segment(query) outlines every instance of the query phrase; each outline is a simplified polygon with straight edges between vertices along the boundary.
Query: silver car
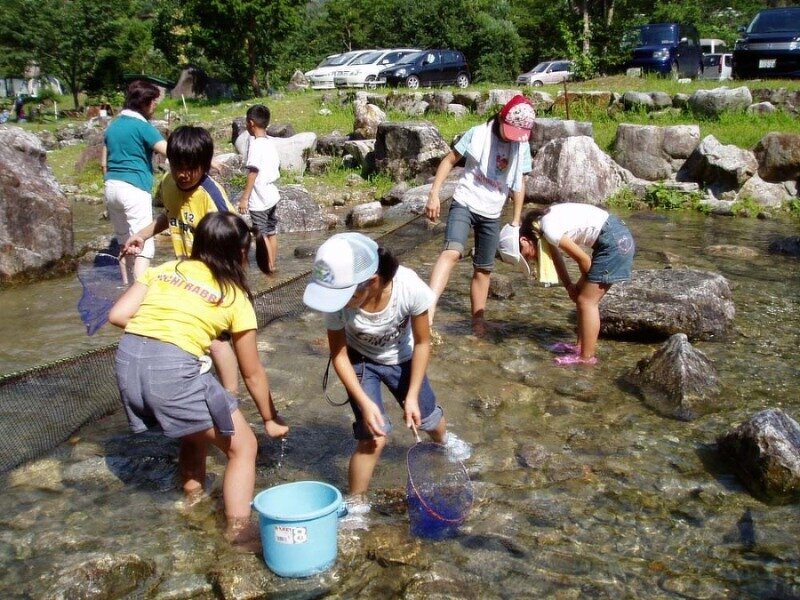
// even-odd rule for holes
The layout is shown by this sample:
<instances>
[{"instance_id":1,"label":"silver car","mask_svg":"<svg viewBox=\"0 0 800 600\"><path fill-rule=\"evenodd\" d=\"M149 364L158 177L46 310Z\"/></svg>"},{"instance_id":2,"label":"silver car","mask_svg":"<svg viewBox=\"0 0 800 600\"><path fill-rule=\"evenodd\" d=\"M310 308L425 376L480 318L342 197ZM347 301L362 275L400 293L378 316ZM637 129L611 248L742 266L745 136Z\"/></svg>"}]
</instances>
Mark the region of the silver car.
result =
<instances>
[{"instance_id":1,"label":"silver car","mask_svg":"<svg viewBox=\"0 0 800 600\"><path fill-rule=\"evenodd\" d=\"M517 80L517 84L538 87L547 84L556 84L570 79L572 75L572 65L571 61L565 60L555 60L542 62L538 64L531 70L518 76Z\"/></svg>"}]
</instances>

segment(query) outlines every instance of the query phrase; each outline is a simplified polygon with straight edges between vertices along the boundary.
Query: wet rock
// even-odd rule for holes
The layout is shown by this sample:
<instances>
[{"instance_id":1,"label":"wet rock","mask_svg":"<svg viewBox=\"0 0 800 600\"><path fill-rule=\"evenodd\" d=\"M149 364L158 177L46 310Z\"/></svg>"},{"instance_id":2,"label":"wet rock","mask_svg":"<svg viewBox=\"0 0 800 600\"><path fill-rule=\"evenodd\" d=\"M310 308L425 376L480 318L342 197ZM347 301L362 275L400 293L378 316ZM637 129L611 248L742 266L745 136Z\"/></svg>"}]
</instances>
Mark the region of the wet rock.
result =
<instances>
[{"instance_id":1,"label":"wet rock","mask_svg":"<svg viewBox=\"0 0 800 600\"><path fill-rule=\"evenodd\" d=\"M111 600L124 597L140 588L155 571L154 562L134 554L99 554L74 557L72 564L62 567L55 575L46 594L41 596L55 600Z\"/></svg>"},{"instance_id":2,"label":"wet rock","mask_svg":"<svg viewBox=\"0 0 800 600\"><path fill-rule=\"evenodd\" d=\"M489 295L491 298L505 300L513 297L515 293L514 290L512 279L507 275L492 273L490 278Z\"/></svg>"},{"instance_id":3,"label":"wet rock","mask_svg":"<svg viewBox=\"0 0 800 600\"><path fill-rule=\"evenodd\" d=\"M516 456L518 462L522 467L534 469L541 468L550 456L550 454L545 447L537 444L523 444L517 449Z\"/></svg>"},{"instance_id":4,"label":"wet rock","mask_svg":"<svg viewBox=\"0 0 800 600\"><path fill-rule=\"evenodd\" d=\"M759 252L753 248L742 246L720 244L706 247L704 250L705 253L716 256L724 256L736 258L753 258L759 256Z\"/></svg>"},{"instance_id":5,"label":"wet rock","mask_svg":"<svg viewBox=\"0 0 800 600\"><path fill-rule=\"evenodd\" d=\"M768 247L768 253L773 254L792 256L800 256L800 236L792 236L771 241Z\"/></svg>"},{"instance_id":6,"label":"wet rock","mask_svg":"<svg viewBox=\"0 0 800 600\"><path fill-rule=\"evenodd\" d=\"M400 182L394 186L379 200L383 206L393 206L401 203L406 193L409 189L409 185L405 182Z\"/></svg>"},{"instance_id":7,"label":"wet rock","mask_svg":"<svg viewBox=\"0 0 800 600\"><path fill-rule=\"evenodd\" d=\"M385 525L379 525L370 528L363 540L363 550L368 558L376 562L383 567L387 567L395 565L412 565L417 564L422 550L422 543L417 539L409 536L404 529Z\"/></svg>"},{"instance_id":8,"label":"wet rock","mask_svg":"<svg viewBox=\"0 0 800 600\"><path fill-rule=\"evenodd\" d=\"M712 272L686 269L634 270L631 280L613 286L600 303L601 333L607 336L648 341L662 340L676 333L685 333L689 340L709 340L721 337L729 332L736 314L729 283L723 276Z\"/></svg>"},{"instance_id":9,"label":"wet rock","mask_svg":"<svg viewBox=\"0 0 800 600\"><path fill-rule=\"evenodd\" d=\"M800 426L795 419L779 409L767 409L759 412L732 431L720 436L717 441L719 452L732 466L737 475L752 494L758 498L774 504L783 504L800 500Z\"/></svg>"},{"instance_id":10,"label":"wet rock","mask_svg":"<svg viewBox=\"0 0 800 600\"><path fill-rule=\"evenodd\" d=\"M210 580L218 590L223 600L254 600L264 598L269 590L276 591L277 586L271 584L270 579L274 579L261 559L252 554L248 556L237 556L233 564L227 564L212 571L209 575Z\"/></svg>"},{"instance_id":11,"label":"wet rock","mask_svg":"<svg viewBox=\"0 0 800 600\"><path fill-rule=\"evenodd\" d=\"M170 578L161 583L157 589L155 597L159 600L214 600L216 597L212 584L207 581L204 576L195 574L189 574Z\"/></svg>"},{"instance_id":12,"label":"wet rock","mask_svg":"<svg viewBox=\"0 0 800 600\"><path fill-rule=\"evenodd\" d=\"M64 489L61 471L61 463L55 459L49 458L45 458L21 466L9 473L7 483L8 487L23 486L28 486L34 488L55 491L60 491Z\"/></svg>"},{"instance_id":13,"label":"wet rock","mask_svg":"<svg viewBox=\"0 0 800 600\"><path fill-rule=\"evenodd\" d=\"M61 190L47 162L46 152L38 137L20 128L6 126L0 129L0 193L3 209L0 213L0 279L9 279L28 270L45 267L73 252L72 204Z\"/></svg>"},{"instance_id":14,"label":"wet rock","mask_svg":"<svg viewBox=\"0 0 800 600\"><path fill-rule=\"evenodd\" d=\"M456 598L467 600L473 599L490 600L493 596L487 596L485 591L479 594L470 583L461 579L444 579L428 574L421 574L406 586L402 596L404 600L449 600Z\"/></svg>"},{"instance_id":15,"label":"wet rock","mask_svg":"<svg viewBox=\"0 0 800 600\"><path fill-rule=\"evenodd\" d=\"M682 420L691 420L709 411L711 403L719 392L718 377L715 367L705 354L693 348L684 333L674 335L649 358L642 359L627 377L627 381L636 387L642 396L645 404L663 415Z\"/></svg>"},{"instance_id":16,"label":"wet rock","mask_svg":"<svg viewBox=\"0 0 800 600\"><path fill-rule=\"evenodd\" d=\"M294 249L293 254L294 258L313 258L316 253L316 247L306 246L299 246Z\"/></svg>"},{"instance_id":17,"label":"wet rock","mask_svg":"<svg viewBox=\"0 0 800 600\"><path fill-rule=\"evenodd\" d=\"M376 201L356 206L349 212L346 218L346 223L348 227L359 229L380 225L383 221L383 209L379 201Z\"/></svg>"}]
</instances>

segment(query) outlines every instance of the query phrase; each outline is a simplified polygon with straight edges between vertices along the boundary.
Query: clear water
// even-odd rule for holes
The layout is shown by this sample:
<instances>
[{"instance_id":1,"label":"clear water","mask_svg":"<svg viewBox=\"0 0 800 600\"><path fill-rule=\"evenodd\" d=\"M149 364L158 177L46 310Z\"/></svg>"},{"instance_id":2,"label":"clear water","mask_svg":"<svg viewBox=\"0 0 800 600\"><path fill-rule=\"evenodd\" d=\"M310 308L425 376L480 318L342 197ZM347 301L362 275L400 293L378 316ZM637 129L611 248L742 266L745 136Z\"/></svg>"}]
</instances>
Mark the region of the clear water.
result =
<instances>
[{"instance_id":1,"label":"clear water","mask_svg":"<svg viewBox=\"0 0 800 600\"><path fill-rule=\"evenodd\" d=\"M427 541L409 537L405 508L406 454L414 435L397 426L373 479L368 528L340 530L340 557L331 571L307 580L283 580L271 576L260 557L234 555L222 539L218 504L223 463L216 454L209 459L211 499L184 510L174 486L175 447L158 437L131 437L119 413L86 428L49 455L4 477L0 508L0 597L55 597L76 561L100 554L133 553L154 561L155 574L142 582L136 592L152 598L183 576L218 582L219 572L236 573L264 590L292 597L425 597L437 593L452 597L499 598L641 598L800 598L800 509L797 504L770 507L750 496L715 452L715 438L763 408L778 407L800 418L798 348L800 325L800 260L766 255L767 243L774 237L798 234L793 224L685 215L633 215L627 220L638 242L637 268L662 268L667 252L678 265L720 272L732 282L736 311L735 330L728 340L696 343L718 368L722 389L715 412L689 423L661 418L618 384L618 378L659 345L602 340L596 368L555 367L546 345L573 337L574 311L563 289L539 289L502 264L497 270L513 278L515 298L489 301L489 317L495 329L483 340L471 335L468 320L469 261L459 264L440 304L436 326L445 341L434 348L429 374L452 430L473 446L466 464L476 493L471 515L453 540ZM327 481L345 492L352 441L349 408L330 406L322 397L321 380L327 357L321 316L308 312L300 318L276 322L260 333L262 356L281 411L293 429L284 443L261 439L256 489L303 479ZM18 366L68 354L86 343L75 326L65 324L67 311L51 315L54 298L70 299L69 284L41 284L42 304L24 308L22 300L10 302L15 315L29 315L27 326L5 313L0 324L6 344L23 338L42 352L2 350ZM439 248L437 241L423 246L404 261L427 278ZM716 244L735 244L759 251L753 258L718 257L705 250ZM285 258L302 239L283 237L281 259L287 273L309 263ZM258 422L251 400L241 403L252 423ZM393 406L389 416L399 426L402 413ZM338 383L331 392L336 400L344 397Z\"/></svg>"}]
</instances>

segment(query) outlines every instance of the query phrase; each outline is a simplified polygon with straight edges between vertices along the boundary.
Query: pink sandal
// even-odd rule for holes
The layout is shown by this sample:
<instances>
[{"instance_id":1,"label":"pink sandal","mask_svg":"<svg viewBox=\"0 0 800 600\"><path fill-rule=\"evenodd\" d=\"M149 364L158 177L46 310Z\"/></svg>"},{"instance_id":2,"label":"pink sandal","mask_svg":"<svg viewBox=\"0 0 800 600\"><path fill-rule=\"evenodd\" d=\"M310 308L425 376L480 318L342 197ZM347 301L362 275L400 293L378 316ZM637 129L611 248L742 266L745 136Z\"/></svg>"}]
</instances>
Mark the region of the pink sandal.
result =
<instances>
[{"instance_id":1,"label":"pink sandal","mask_svg":"<svg viewBox=\"0 0 800 600\"><path fill-rule=\"evenodd\" d=\"M583 358L578 354L568 354L570 355L559 356L554 359L555 364L562 366L579 365L579 364L588 365L593 365L597 364L597 357Z\"/></svg>"},{"instance_id":2,"label":"pink sandal","mask_svg":"<svg viewBox=\"0 0 800 600\"><path fill-rule=\"evenodd\" d=\"M548 350L554 353L561 354L576 354L580 352L580 345L566 342L557 342L547 346Z\"/></svg>"}]
</instances>

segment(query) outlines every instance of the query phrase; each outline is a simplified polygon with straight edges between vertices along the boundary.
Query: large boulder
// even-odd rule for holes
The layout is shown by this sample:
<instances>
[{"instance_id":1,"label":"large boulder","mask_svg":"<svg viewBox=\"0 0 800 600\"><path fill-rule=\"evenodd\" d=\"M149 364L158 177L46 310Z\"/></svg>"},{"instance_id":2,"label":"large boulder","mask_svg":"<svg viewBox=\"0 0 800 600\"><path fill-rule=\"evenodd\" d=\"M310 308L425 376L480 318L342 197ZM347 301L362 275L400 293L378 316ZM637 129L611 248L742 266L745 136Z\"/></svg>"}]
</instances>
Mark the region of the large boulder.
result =
<instances>
[{"instance_id":1,"label":"large boulder","mask_svg":"<svg viewBox=\"0 0 800 600\"><path fill-rule=\"evenodd\" d=\"M722 275L704 271L685 269L636 270L629 281L613 285L600 303L601 331L605 336L652 341L663 340L677 333L685 333L690 340L712 340L725 336L730 330L736 312L729 283Z\"/></svg>"},{"instance_id":2,"label":"large boulder","mask_svg":"<svg viewBox=\"0 0 800 600\"><path fill-rule=\"evenodd\" d=\"M717 197L726 192L738 190L758 169L758 163L753 152L738 147L734 145L723 145L712 135L708 135L700 143L685 162L676 175L677 181L692 181L708 188Z\"/></svg>"},{"instance_id":3,"label":"large boulder","mask_svg":"<svg viewBox=\"0 0 800 600\"><path fill-rule=\"evenodd\" d=\"M746 181L737 194L736 200L745 201L753 201L760 206L771 208L779 208L791 200L793 196L784 183L769 183L756 174Z\"/></svg>"},{"instance_id":4,"label":"large boulder","mask_svg":"<svg viewBox=\"0 0 800 600\"><path fill-rule=\"evenodd\" d=\"M529 142L532 155L535 155L539 149L552 140L567 137L584 136L593 137L593 127L591 122L584 122L572 120L566 120L551 118L536 118Z\"/></svg>"},{"instance_id":5,"label":"large boulder","mask_svg":"<svg viewBox=\"0 0 800 600\"><path fill-rule=\"evenodd\" d=\"M45 149L37 136L17 127L0 127L0 205L3 209L0 213L0 279L7 280L27 270L40 268L73 253L73 218L71 204L60 188L47 162Z\"/></svg>"},{"instance_id":6,"label":"large boulder","mask_svg":"<svg viewBox=\"0 0 800 600\"><path fill-rule=\"evenodd\" d=\"M689 106L692 111L700 115L716 117L726 112L735 111L744 112L753 102L752 95L748 87L742 86L732 89L725 87L716 88L711 90L703 89L695 91L689 99Z\"/></svg>"},{"instance_id":7,"label":"large boulder","mask_svg":"<svg viewBox=\"0 0 800 600\"><path fill-rule=\"evenodd\" d=\"M629 383L638 389L645 404L665 416L687 421L692 420L710 410L712 401L719 391L717 373L713 364L705 354L693 348L684 333L672 335L651 357L642 359L626 378Z\"/></svg>"},{"instance_id":8,"label":"large boulder","mask_svg":"<svg viewBox=\"0 0 800 600\"><path fill-rule=\"evenodd\" d=\"M353 138L358 139L368 140L375 138L377 133L378 125L386 120L386 114L377 106L373 104L368 104L365 100L362 102L358 101L353 104L354 112Z\"/></svg>"},{"instance_id":9,"label":"large boulder","mask_svg":"<svg viewBox=\"0 0 800 600\"><path fill-rule=\"evenodd\" d=\"M308 191L300 185L279 186L280 200L277 205L276 212L278 220L278 232L282 233L325 230L328 225L320 207L313 199Z\"/></svg>"},{"instance_id":10,"label":"large boulder","mask_svg":"<svg viewBox=\"0 0 800 600\"><path fill-rule=\"evenodd\" d=\"M376 171L386 173L396 182L417 177L426 177L434 174L442 158L449 153L450 149L438 130L433 124L427 121L386 121L378 125L374 154Z\"/></svg>"},{"instance_id":11,"label":"large boulder","mask_svg":"<svg viewBox=\"0 0 800 600\"><path fill-rule=\"evenodd\" d=\"M615 194L632 178L631 174L618 165L600 149L590 136L576 136L556 139L543 146L534 157L532 170L527 179L525 189L525 201L546 204L562 202L578 202L596 205L602 205L607 198Z\"/></svg>"},{"instance_id":12,"label":"large boulder","mask_svg":"<svg viewBox=\"0 0 800 600\"><path fill-rule=\"evenodd\" d=\"M623 123L618 126L615 140L613 157L616 162L640 178L651 181L669 179L676 173L698 144L700 140L700 130L698 125L683 125L664 127Z\"/></svg>"},{"instance_id":13,"label":"large boulder","mask_svg":"<svg viewBox=\"0 0 800 600\"><path fill-rule=\"evenodd\" d=\"M800 134L789 133L769 132L758 142L753 151L758 163L758 175L767 182L781 182L789 180L796 180L800 175Z\"/></svg>"},{"instance_id":14,"label":"large boulder","mask_svg":"<svg viewBox=\"0 0 800 600\"><path fill-rule=\"evenodd\" d=\"M384 215L387 219L406 218L410 216L415 216L423 214L432 185L433 184L426 184L408 189L404 191L399 202L395 201L391 207L387 209ZM451 200L457 185L457 180L463 169L460 167L455 167L440 189L440 200L445 203Z\"/></svg>"},{"instance_id":15,"label":"large boulder","mask_svg":"<svg viewBox=\"0 0 800 600\"><path fill-rule=\"evenodd\" d=\"M719 437L717 443L719 452L733 467L737 475L753 495L765 501L776 504L800 501L800 425L791 417L779 409L768 409L756 413L752 418L735 429Z\"/></svg>"},{"instance_id":16,"label":"large boulder","mask_svg":"<svg viewBox=\"0 0 800 600\"><path fill-rule=\"evenodd\" d=\"M308 159L315 149L317 138L316 134L312 132L303 132L288 138L273 138L278 153L280 158L280 168L282 173L289 172L304 173Z\"/></svg>"}]
</instances>

